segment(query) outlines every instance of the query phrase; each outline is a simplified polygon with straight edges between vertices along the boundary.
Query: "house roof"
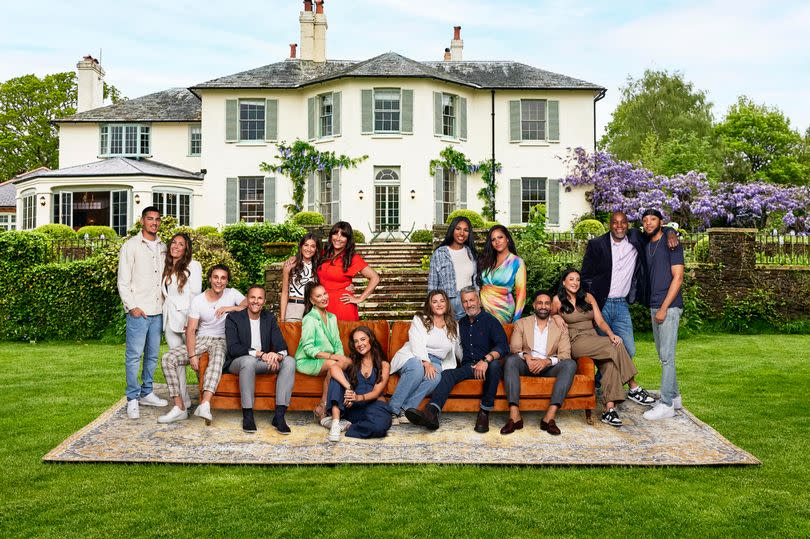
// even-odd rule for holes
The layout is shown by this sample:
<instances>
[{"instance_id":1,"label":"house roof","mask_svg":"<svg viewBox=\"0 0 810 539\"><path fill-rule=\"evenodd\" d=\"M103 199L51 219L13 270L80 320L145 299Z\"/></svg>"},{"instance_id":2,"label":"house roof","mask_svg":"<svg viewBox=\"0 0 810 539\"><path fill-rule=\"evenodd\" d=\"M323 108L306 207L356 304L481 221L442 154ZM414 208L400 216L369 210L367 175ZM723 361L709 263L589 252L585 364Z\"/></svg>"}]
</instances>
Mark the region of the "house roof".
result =
<instances>
[{"instance_id":1,"label":"house roof","mask_svg":"<svg viewBox=\"0 0 810 539\"><path fill-rule=\"evenodd\" d=\"M201 121L201 106L200 99L186 88L173 88L133 99L125 100L118 103L81 112L67 117L53 120L57 123L72 123L105 121L150 122Z\"/></svg>"},{"instance_id":2,"label":"house roof","mask_svg":"<svg viewBox=\"0 0 810 539\"><path fill-rule=\"evenodd\" d=\"M11 181L16 184L22 183L35 178L91 177L130 176L148 176L195 180L203 180L203 174L191 172L149 159L135 159L123 157L116 157L89 163L53 170L47 170L24 175Z\"/></svg>"},{"instance_id":3,"label":"house roof","mask_svg":"<svg viewBox=\"0 0 810 539\"><path fill-rule=\"evenodd\" d=\"M11 180L1 183L0 184L0 208L12 207L16 208L16 189Z\"/></svg>"}]
</instances>

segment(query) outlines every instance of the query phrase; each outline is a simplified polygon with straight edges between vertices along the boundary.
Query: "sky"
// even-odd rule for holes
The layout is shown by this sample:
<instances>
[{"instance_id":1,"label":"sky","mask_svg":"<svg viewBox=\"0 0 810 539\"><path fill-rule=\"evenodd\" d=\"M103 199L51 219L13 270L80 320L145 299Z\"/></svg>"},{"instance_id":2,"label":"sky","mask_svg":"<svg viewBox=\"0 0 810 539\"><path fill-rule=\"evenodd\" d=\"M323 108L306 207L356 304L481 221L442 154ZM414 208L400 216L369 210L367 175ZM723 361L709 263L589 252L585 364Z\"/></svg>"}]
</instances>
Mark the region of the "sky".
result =
<instances>
[{"instance_id":1,"label":"sky","mask_svg":"<svg viewBox=\"0 0 810 539\"><path fill-rule=\"evenodd\" d=\"M721 119L740 94L782 110L801 133L810 126L810 1L688 0L633 1L427 0L326 0L328 59L364 60L390 50L416 60L441 60L452 38L452 26L461 25L465 60L511 60L596 83L609 89L597 109L597 128L600 135L620 100L620 90L628 77L641 78L645 69L678 71L699 90L707 91L716 119ZM130 99L171 87L186 87L225 75L284 60L289 54L289 43L300 42L298 16L303 2L296 0L242 0L233 4L206 0L129 0L122 2L79 0L30 0L26 2L4 1L0 26L0 81L30 73L39 75L75 69L76 62L87 53L100 58L108 80Z\"/></svg>"}]
</instances>

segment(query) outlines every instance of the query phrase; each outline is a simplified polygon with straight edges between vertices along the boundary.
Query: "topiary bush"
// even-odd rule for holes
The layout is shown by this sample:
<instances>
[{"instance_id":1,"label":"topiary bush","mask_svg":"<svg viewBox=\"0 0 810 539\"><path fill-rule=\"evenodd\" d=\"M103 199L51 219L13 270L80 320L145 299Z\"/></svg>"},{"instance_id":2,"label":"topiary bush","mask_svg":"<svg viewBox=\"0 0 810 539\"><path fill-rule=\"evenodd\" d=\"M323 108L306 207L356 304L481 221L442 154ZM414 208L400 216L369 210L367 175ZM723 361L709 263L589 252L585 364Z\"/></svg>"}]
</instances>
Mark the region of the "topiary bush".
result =
<instances>
[{"instance_id":1,"label":"topiary bush","mask_svg":"<svg viewBox=\"0 0 810 539\"><path fill-rule=\"evenodd\" d=\"M699 240L694 244L693 249L693 255L696 262L700 262L705 263L709 262L709 241L708 237L704 237Z\"/></svg>"},{"instance_id":2,"label":"topiary bush","mask_svg":"<svg viewBox=\"0 0 810 539\"><path fill-rule=\"evenodd\" d=\"M353 237L356 244L362 244L366 242L365 235L360 230L354 229L353 230Z\"/></svg>"},{"instance_id":3,"label":"topiary bush","mask_svg":"<svg viewBox=\"0 0 810 539\"><path fill-rule=\"evenodd\" d=\"M267 263L276 260L265 253L265 244L276 242L293 242L297 243L306 232L304 228L291 222L278 224L268 223L258 223L250 225L241 222L236 224L226 226L222 231L222 237L225 246L243 271L242 276L238 281L231 279L235 287L244 288L254 283L260 283L264 281L264 269Z\"/></svg>"},{"instance_id":4,"label":"topiary bush","mask_svg":"<svg viewBox=\"0 0 810 539\"><path fill-rule=\"evenodd\" d=\"M486 228L488 230L492 228L492 227L501 224L496 221L485 221L484 223L484 227L482 228Z\"/></svg>"},{"instance_id":5,"label":"topiary bush","mask_svg":"<svg viewBox=\"0 0 810 539\"><path fill-rule=\"evenodd\" d=\"M478 213L472 210L466 209L460 209L452 212L448 217L445 224L450 224L454 218L461 216L467 217L470 221L474 229L478 229L485 228L486 223L482 216Z\"/></svg>"},{"instance_id":6,"label":"topiary bush","mask_svg":"<svg viewBox=\"0 0 810 539\"><path fill-rule=\"evenodd\" d=\"M78 237L83 238L86 234L89 238L98 239L103 235L105 239L116 239L119 237L113 228L106 226L91 225L82 227L76 232Z\"/></svg>"},{"instance_id":7,"label":"topiary bush","mask_svg":"<svg viewBox=\"0 0 810 539\"><path fill-rule=\"evenodd\" d=\"M35 229L35 231L45 235L52 239L75 239L77 236L76 232L69 226L64 224L53 223L40 226Z\"/></svg>"},{"instance_id":8,"label":"topiary bush","mask_svg":"<svg viewBox=\"0 0 810 539\"><path fill-rule=\"evenodd\" d=\"M303 211L295 214L292 218L292 222L296 224L301 226L308 225L313 226L322 225L326 224L324 217L320 213L307 211Z\"/></svg>"},{"instance_id":9,"label":"topiary bush","mask_svg":"<svg viewBox=\"0 0 810 539\"><path fill-rule=\"evenodd\" d=\"M215 226L209 226L201 226L194 230L196 235L203 236L221 236L220 232Z\"/></svg>"},{"instance_id":10,"label":"topiary bush","mask_svg":"<svg viewBox=\"0 0 810 539\"><path fill-rule=\"evenodd\" d=\"M587 239L590 237L594 237L602 235L606 232L605 226L599 221L592 219L585 219L577 223L574 229L574 237L581 239Z\"/></svg>"},{"instance_id":11,"label":"topiary bush","mask_svg":"<svg viewBox=\"0 0 810 539\"><path fill-rule=\"evenodd\" d=\"M416 230L411 234L409 239L413 243L431 243L433 240L433 234L431 230L419 229L421 230Z\"/></svg>"}]
</instances>

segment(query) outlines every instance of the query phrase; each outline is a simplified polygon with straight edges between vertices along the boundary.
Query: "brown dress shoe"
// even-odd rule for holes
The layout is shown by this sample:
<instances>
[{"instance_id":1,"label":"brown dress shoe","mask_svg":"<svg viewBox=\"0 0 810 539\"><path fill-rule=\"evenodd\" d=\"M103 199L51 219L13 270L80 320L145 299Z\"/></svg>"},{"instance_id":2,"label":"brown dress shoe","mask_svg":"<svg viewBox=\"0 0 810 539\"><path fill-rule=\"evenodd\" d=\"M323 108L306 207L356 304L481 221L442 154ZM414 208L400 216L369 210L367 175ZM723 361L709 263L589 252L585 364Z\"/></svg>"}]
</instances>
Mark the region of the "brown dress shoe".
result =
<instances>
[{"instance_id":1,"label":"brown dress shoe","mask_svg":"<svg viewBox=\"0 0 810 539\"><path fill-rule=\"evenodd\" d=\"M541 419L541 430L546 431L552 435L560 435L561 433L560 429L557 426L555 420L551 419L548 423Z\"/></svg>"},{"instance_id":2,"label":"brown dress shoe","mask_svg":"<svg viewBox=\"0 0 810 539\"><path fill-rule=\"evenodd\" d=\"M507 435L512 433L516 430L519 430L523 428L523 420L521 419L515 422L510 418L500 431L501 435Z\"/></svg>"},{"instance_id":3,"label":"brown dress shoe","mask_svg":"<svg viewBox=\"0 0 810 539\"><path fill-rule=\"evenodd\" d=\"M489 431L489 415L482 410L480 410L477 417L476 423L474 428L475 432L481 433L485 433Z\"/></svg>"}]
</instances>

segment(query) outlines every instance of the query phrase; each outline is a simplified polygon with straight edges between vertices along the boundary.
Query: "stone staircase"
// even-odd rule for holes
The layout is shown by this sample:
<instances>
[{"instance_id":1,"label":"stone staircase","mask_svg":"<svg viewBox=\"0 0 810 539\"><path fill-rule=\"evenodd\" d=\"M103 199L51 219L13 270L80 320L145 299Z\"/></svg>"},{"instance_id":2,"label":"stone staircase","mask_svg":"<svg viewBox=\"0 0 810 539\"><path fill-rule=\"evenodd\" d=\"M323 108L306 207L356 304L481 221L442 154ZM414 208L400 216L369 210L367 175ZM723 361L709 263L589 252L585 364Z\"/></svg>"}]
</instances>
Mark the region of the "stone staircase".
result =
<instances>
[{"instance_id":1,"label":"stone staircase","mask_svg":"<svg viewBox=\"0 0 810 539\"><path fill-rule=\"evenodd\" d=\"M356 250L372 268L420 268L422 256L431 255L433 250L431 244L422 243L386 242L384 243L362 244L357 246Z\"/></svg>"},{"instance_id":2,"label":"stone staircase","mask_svg":"<svg viewBox=\"0 0 810 539\"><path fill-rule=\"evenodd\" d=\"M427 292L427 279L428 271L417 268L388 268L380 266L371 265L380 274L381 280L374 292L358 309L362 319L384 319L388 320L401 319L411 320L416 310L421 309ZM354 279L354 286L358 294L364 289L367 283L365 278L359 277Z\"/></svg>"}]
</instances>

